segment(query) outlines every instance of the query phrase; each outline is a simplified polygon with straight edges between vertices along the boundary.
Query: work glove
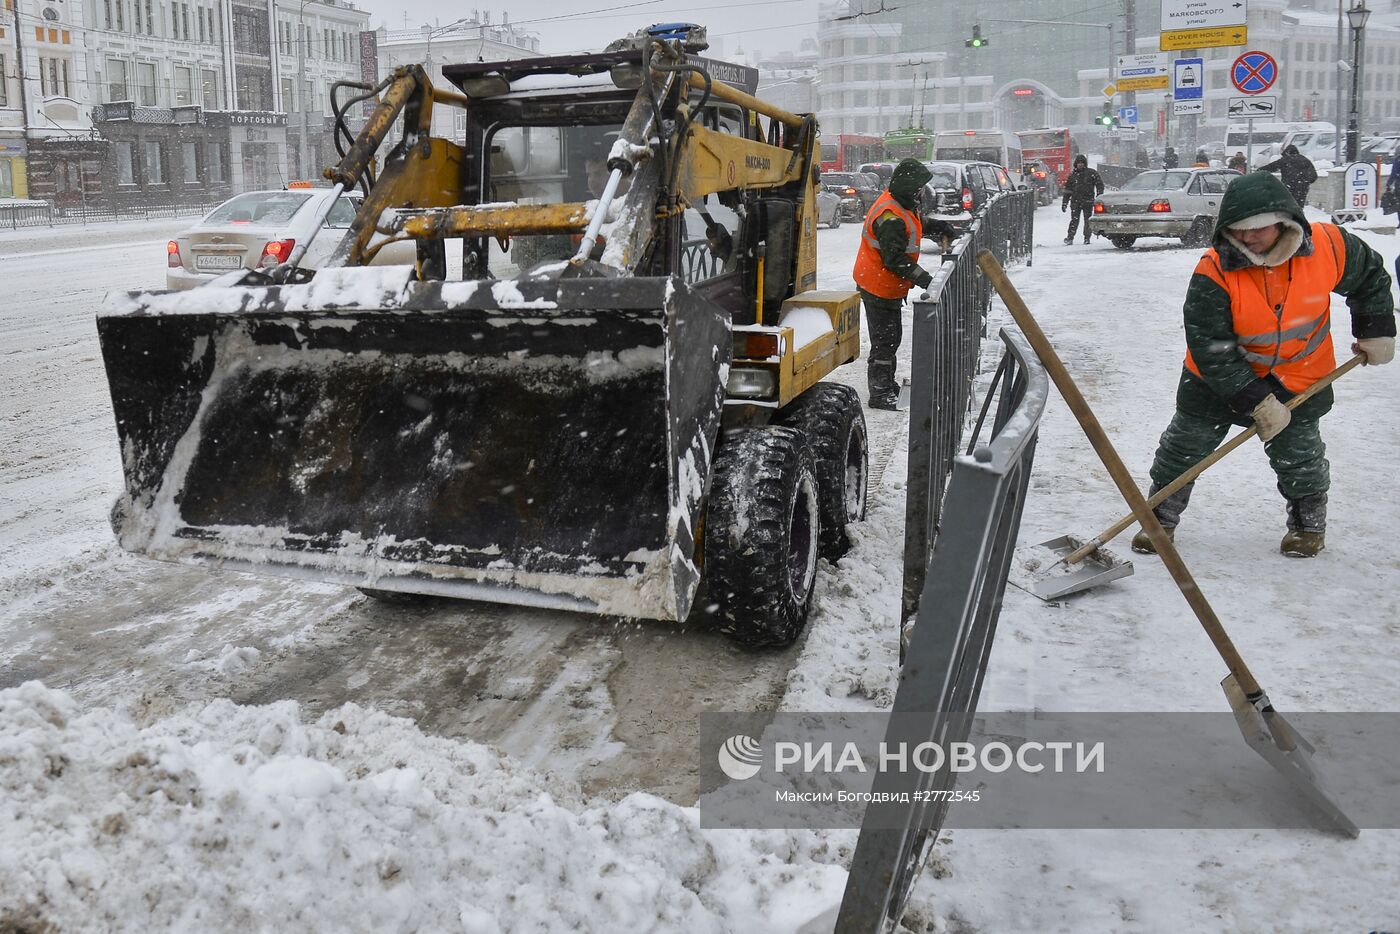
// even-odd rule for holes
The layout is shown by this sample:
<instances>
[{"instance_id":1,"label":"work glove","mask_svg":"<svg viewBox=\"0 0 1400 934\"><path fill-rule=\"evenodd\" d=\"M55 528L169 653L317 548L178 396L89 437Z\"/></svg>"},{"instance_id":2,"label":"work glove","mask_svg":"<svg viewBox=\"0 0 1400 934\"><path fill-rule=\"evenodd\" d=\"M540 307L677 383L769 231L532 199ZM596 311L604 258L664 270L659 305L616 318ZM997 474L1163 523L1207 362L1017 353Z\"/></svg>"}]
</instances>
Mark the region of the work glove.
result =
<instances>
[{"instance_id":1,"label":"work glove","mask_svg":"<svg viewBox=\"0 0 1400 934\"><path fill-rule=\"evenodd\" d=\"M1353 353L1363 353L1367 356L1363 365L1381 365L1391 362L1394 357L1395 345L1395 338L1387 336L1361 339L1352 344Z\"/></svg>"},{"instance_id":2,"label":"work glove","mask_svg":"<svg viewBox=\"0 0 1400 934\"><path fill-rule=\"evenodd\" d=\"M914 284L921 289L928 289L932 282L932 277L930 273L920 268L919 272L913 280Z\"/></svg>"},{"instance_id":3,"label":"work glove","mask_svg":"<svg viewBox=\"0 0 1400 934\"><path fill-rule=\"evenodd\" d=\"M1252 410L1252 417L1261 440L1267 442L1271 440L1286 428L1291 420L1291 411L1271 393Z\"/></svg>"}]
</instances>

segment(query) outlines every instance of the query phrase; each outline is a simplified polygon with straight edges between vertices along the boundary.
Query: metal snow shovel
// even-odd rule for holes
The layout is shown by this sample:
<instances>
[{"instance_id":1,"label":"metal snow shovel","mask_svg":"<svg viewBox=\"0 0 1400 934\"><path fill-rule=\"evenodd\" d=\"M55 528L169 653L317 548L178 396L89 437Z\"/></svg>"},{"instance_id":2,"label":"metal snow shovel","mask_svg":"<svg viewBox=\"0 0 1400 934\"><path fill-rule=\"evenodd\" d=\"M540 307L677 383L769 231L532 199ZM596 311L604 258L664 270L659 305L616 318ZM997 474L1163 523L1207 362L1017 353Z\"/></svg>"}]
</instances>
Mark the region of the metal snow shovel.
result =
<instances>
[{"instance_id":1,"label":"metal snow shovel","mask_svg":"<svg viewBox=\"0 0 1400 934\"><path fill-rule=\"evenodd\" d=\"M1311 764L1312 749L1274 708L1248 668L1152 510L1050 342L992 254L984 249L978 255L978 262L1048 372L1140 524L1230 672L1221 684L1247 743L1282 774L1286 780L1323 814L1336 829L1355 838L1360 831L1328 795Z\"/></svg>"},{"instance_id":2,"label":"metal snow shovel","mask_svg":"<svg viewBox=\"0 0 1400 934\"><path fill-rule=\"evenodd\" d=\"M1048 602L1132 575L1132 564L1103 547L1136 521L1131 511L1090 541L1071 534L1018 549L1010 583ZM1226 442L1148 500L1148 506L1154 508L1256 434L1257 428L1249 427ZM1358 354L1284 404L1293 410L1349 371L1365 361L1365 354Z\"/></svg>"}]
</instances>

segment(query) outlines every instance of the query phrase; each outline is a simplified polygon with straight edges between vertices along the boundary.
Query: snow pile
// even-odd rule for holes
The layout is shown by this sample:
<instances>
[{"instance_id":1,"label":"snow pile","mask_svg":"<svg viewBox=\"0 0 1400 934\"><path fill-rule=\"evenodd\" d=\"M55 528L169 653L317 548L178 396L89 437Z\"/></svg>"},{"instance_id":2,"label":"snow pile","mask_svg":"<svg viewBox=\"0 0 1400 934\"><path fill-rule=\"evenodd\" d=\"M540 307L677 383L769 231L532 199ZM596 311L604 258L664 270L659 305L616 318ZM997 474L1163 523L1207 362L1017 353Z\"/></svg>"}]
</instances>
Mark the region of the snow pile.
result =
<instances>
[{"instance_id":1,"label":"snow pile","mask_svg":"<svg viewBox=\"0 0 1400 934\"><path fill-rule=\"evenodd\" d=\"M552 784L483 746L426 736L410 722L348 704L306 724L295 702L247 708L220 700L143 724L109 707L82 710L67 694L30 682L0 694L0 929L64 930L183 929L462 930L476 932L523 930L791 930L839 902L845 870L825 863L827 844L812 834L699 831L697 813L640 792L605 806L591 805L570 785Z\"/></svg>"}]
</instances>

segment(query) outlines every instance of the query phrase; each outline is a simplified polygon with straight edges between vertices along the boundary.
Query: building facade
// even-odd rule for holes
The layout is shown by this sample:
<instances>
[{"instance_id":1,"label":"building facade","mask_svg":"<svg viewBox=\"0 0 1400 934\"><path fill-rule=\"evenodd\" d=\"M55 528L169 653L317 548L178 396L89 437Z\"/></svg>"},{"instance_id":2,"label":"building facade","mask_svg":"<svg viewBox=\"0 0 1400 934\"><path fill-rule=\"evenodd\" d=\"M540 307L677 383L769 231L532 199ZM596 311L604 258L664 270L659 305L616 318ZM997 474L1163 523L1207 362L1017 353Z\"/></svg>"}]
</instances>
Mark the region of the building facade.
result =
<instances>
[{"instance_id":1,"label":"building facade","mask_svg":"<svg viewBox=\"0 0 1400 934\"><path fill-rule=\"evenodd\" d=\"M823 4L817 30L820 47L819 110L824 132L877 133L912 125L932 130L997 127L1014 130L1063 125L1090 139L1101 132L1095 121L1106 103L1113 109L1132 103L1138 108L1139 139L1147 145L1188 144L1222 138L1230 121L1228 99L1239 95L1229 80L1230 65L1245 47L1200 50L1205 62L1205 111L1198 119L1173 117L1167 91L1105 94L1114 77L1111 64L1119 53L1158 51L1161 0L1113 0L1087 13L1081 0L1029 0L1011 5L899 4L883 12L865 13L855 0ZM1270 52L1281 64L1281 77L1271 92L1278 96L1280 120L1318 119L1344 124L1348 105L1344 92L1339 110L1337 90L1347 91L1349 78L1336 62L1351 59L1351 31L1343 27L1339 52L1336 5L1328 0L1249 0L1247 48ZM1365 33L1361 120L1364 132L1396 131L1400 120L1400 0L1368 0L1373 13ZM965 45L976 27L987 42L980 48Z\"/></svg>"}]
</instances>

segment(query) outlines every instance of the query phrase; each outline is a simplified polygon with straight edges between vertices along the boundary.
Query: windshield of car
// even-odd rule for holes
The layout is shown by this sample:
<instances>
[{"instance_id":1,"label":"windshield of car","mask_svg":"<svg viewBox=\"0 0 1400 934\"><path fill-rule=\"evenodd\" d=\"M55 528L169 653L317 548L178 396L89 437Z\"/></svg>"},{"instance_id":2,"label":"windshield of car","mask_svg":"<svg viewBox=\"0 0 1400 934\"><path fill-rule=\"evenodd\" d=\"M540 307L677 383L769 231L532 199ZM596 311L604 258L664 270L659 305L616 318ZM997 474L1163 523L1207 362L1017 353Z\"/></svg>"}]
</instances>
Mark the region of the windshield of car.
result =
<instances>
[{"instance_id":1,"label":"windshield of car","mask_svg":"<svg viewBox=\"0 0 1400 934\"><path fill-rule=\"evenodd\" d=\"M1142 173L1129 180L1122 186L1120 190L1173 190L1183 188L1191 178L1191 173L1180 171L1151 171Z\"/></svg>"},{"instance_id":2,"label":"windshield of car","mask_svg":"<svg viewBox=\"0 0 1400 934\"><path fill-rule=\"evenodd\" d=\"M926 164L926 168L932 173L932 178L927 184L934 188L945 189L960 187L958 179L958 167L950 165Z\"/></svg>"},{"instance_id":3,"label":"windshield of car","mask_svg":"<svg viewBox=\"0 0 1400 934\"><path fill-rule=\"evenodd\" d=\"M979 146L973 146L964 147L939 147L935 153L935 157L941 159L955 159L996 163L1000 163L1002 159L1002 152L999 147Z\"/></svg>"},{"instance_id":4,"label":"windshield of car","mask_svg":"<svg viewBox=\"0 0 1400 934\"><path fill-rule=\"evenodd\" d=\"M274 192L249 193L237 196L217 208L202 220L200 226L222 226L230 224L286 225L310 196L304 193L288 191Z\"/></svg>"}]
</instances>

